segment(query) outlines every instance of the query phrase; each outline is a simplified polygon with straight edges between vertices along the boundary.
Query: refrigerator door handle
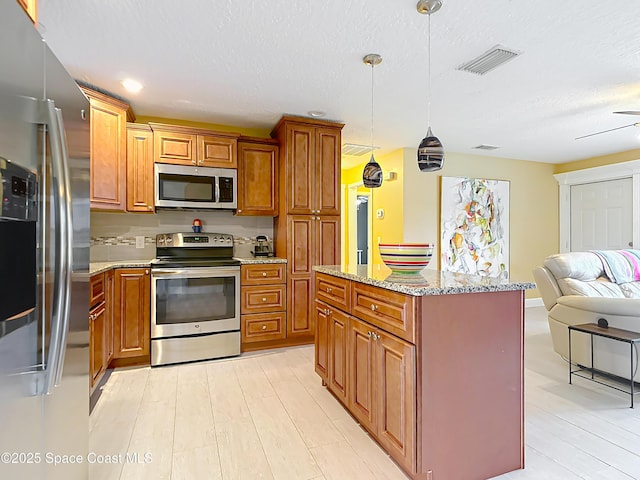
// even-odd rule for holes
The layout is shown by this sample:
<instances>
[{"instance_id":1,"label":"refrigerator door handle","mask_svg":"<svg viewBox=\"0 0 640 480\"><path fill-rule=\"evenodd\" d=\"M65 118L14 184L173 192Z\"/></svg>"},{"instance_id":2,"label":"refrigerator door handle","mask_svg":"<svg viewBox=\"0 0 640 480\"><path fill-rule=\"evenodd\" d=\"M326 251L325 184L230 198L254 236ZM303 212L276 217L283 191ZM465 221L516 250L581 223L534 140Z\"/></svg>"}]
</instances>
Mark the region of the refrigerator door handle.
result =
<instances>
[{"instance_id":1,"label":"refrigerator door handle","mask_svg":"<svg viewBox=\"0 0 640 480\"><path fill-rule=\"evenodd\" d=\"M52 190L57 194L53 195L59 227L56 231L56 238L52 239L55 247L54 293L49 348L44 373L43 393L51 394L53 387L57 384L62 373L62 367L61 362L64 358L64 352L68 326L70 274L71 251L69 247L71 239L69 238L70 220L68 216L71 207L64 203L70 203L69 192L67 187L68 177L64 156L67 147L63 147L64 137L61 137L58 122L58 115L53 100L43 100L45 122L48 127L52 164Z\"/></svg>"},{"instance_id":2,"label":"refrigerator door handle","mask_svg":"<svg viewBox=\"0 0 640 480\"><path fill-rule=\"evenodd\" d=\"M61 108L55 108L56 125L60 147L62 164L60 174L64 190L64 196L59 195L60 210L65 213L61 216L66 220L61 226L62 240L63 264L62 275L63 294L62 326L56 368L54 385L57 387L62 377L70 319L71 289L73 262L73 240L72 207L71 189L69 169L69 159L62 112Z\"/></svg>"}]
</instances>

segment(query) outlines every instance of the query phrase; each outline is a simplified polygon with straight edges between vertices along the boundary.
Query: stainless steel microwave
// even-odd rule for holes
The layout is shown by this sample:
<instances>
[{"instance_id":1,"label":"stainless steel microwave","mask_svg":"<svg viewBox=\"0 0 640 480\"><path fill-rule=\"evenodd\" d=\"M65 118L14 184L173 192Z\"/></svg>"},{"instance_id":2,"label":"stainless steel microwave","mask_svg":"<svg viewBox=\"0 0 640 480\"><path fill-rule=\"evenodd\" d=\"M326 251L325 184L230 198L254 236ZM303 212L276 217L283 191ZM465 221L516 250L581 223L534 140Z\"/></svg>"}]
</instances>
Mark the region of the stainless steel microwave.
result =
<instances>
[{"instance_id":1,"label":"stainless steel microwave","mask_svg":"<svg viewBox=\"0 0 640 480\"><path fill-rule=\"evenodd\" d=\"M155 174L155 208L183 208L206 209L237 209L237 169L200 167L156 163L154 168Z\"/></svg>"}]
</instances>

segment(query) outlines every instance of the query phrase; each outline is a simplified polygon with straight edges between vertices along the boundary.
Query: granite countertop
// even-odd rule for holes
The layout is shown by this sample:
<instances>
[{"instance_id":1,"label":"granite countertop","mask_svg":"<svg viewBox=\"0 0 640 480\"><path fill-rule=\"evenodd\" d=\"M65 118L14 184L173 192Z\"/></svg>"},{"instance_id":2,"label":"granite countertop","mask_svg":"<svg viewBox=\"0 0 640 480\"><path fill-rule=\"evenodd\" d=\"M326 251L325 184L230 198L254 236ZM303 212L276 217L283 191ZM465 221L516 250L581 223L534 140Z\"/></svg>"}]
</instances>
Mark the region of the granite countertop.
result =
<instances>
[{"instance_id":1,"label":"granite countertop","mask_svg":"<svg viewBox=\"0 0 640 480\"><path fill-rule=\"evenodd\" d=\"M92 262L89 265L89 275L99 274L112 268L140 268L149 267L152 260L124 260L122 261L114 261ZM269 257L247 258L233 257L243 264L259 264L282 263L287 263L287 259L276 257Z\"/></svg>"},{"instance_id":2,"label":"granite countertop","mask_svg":"<svg viewBox=\"0 0 640 480\"><path fill-rule=\"evenodd\" d=\"M234 257L235 259L240 260L241 264L262 264L283 263L287 263L287 260L285 258L273 257Z\"/></svg>"},{"instance_id":3,"label":"granite countertop","mask_svg":"<svg viewBox=\"0 0 640 480\"><path fill-rule=\"evenodd\" d=\"M104 272L113 268L140 268L149 267L151 263L151 260L124 260L122 261L112 261L94 262L90 262L89 267L89 274L92 275Z\"/></svg>"},{"instance_id":4,"label":"granite countertop","mask_svg":"<svg viewBox=\"0 0 640 480\"><path fill-rule=\"evenodd\" d=\"M464 274L425 269L417 274L402 275L392 274L391 270L384 265L348 265L344 266L335 265L331 266L313 266L314 271L359 282L414 296L455 294L536 289L535 283L515 280Z\"/></svg>"}]
</instances>

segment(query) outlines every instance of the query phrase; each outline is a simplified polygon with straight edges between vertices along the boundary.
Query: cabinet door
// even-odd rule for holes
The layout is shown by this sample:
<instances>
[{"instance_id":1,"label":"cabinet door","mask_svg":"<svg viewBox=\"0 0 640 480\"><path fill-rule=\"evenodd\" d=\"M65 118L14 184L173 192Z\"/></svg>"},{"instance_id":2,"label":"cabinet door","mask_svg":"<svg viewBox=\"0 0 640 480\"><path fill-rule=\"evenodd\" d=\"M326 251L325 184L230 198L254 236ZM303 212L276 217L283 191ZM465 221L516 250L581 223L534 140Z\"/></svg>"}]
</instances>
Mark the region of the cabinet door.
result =
<instances>
[{"instance_id":1,"label":"cabinet door","mask_svg":"<svg viewBox=\"0 0 640 480\"><path fill-rule=\"evenodd\" d=\"M237 168L237 138L232 138L203 135L197 135L197 165L201 166L210 167Z\"/></svg>"},{"instance_id":2,"label":"cabinet door","mask_svg":"<svg viewBox=\"0 0 640 480\"><path fill-rule=\"evenodd\" d=\"M90 387L92 388L100 379L106 368L105 361L105 303L103 302L89 312L90 336Z\"/></svg>"},{"instance_id":3,"label":"cabinet door","mask_svg":"<svg viewBox=\"0 0 640 480\"><path fill-rule=\"evenodd\" d=\"M315 216L313 221L315 225L315 250L314 265L340 265L340 216Z\"/></svg>"},{"instance_id":4,"label":"cabinet door","mask_svg":"<svg viewBox=\"0 0 640 480\"><path fill-rule=\"evenodd\" d=\"M239 142L238 147L238 207L236 213L240 215L255 215L274 216L278 215L278 203L277 199L278 185L277 179L278 175L277 167L278 145L263 145L252 143L245 143Z\"/></svg>"},{"instance_id":5,"label":"cabinet door","mask_svg":"<svg viewBox=\"0 0 640 480\"><path fill-rule=\"evenodd\" d=\"M416 422L415 351L415 346L376 329L376 360L375 375L377 380L378 420L377 438L380 443L393 458L411 472L415 472L416 466L416 458L415 454Z\"/></svg>"},{"instance_id":6,"label":"cabinet door","mask_svg":"<svg viewBox=\"0 0 640 480\"><path fill-rule=\"evenodd\" d=\"M148 269L116 269L115 274L115 289L114 304L116 311L114 351L114 358L123 358L149 355L150 349L150 278Z\"/></svg>"},{"instance_id":7,"label":"cabinet door","mask_svg":"<svg viewBox=\"0 0 640 480\"><path fill-rule=\"evenodd\" d=\"M193 134L158 130L154 130L153 134L154 138L154 161L160 163L165 163L183 165L196 165L196 160L197 148L196 144L197 140L197 135Z\"/></svg>"},{"instance_id":8,"label":"cabinet door","mask_svg":"<svg viewBox=\"0 0 640 480\"><path fill-rule=\"evenodd\" d=\"M110 362L114 355L114 306L115 284L115 274L114 270L109 270L104 274L105 278L105 345L106 353L105 368L108 368Z\"/></svg>"},{"instance_id":9,"label":"cabinet door","mask_svg":"<svg viewBox=\"0 0 640 480\"><path fill-rule=\"evenodd\" d=\"M316 133L315 172L315 197L314 201L315 205L315 213L326 215L340 215L341 152L341 133L339 129L325 128L317 128Z\"/></svg>"},{"instance_id":10,"label":"cabinet door","mask_svg":"<svg viewBox=\"0 0 640 480\"><path fill-rule=\"evenodd\" d=\"M315 238L316 221L313 216L298 215L296 216L289 216L287 220L288 225L287 240L287 251L291 253L288 256L288 270L291 275L312 275L312 266L316 263Z\"/></svg>"},{"instance_id":11,"label":"cabinet door","mask_svg":"<svg viewBox=\"0 0 640 480\"><path fill-rule=\"evenodd\" d=\"M315 371L322 379L324 384L328 383L329 348L329 321L328 306L321 302L316 301L314 310L316 318L315 321L316 325L315 340Z\"/></svg>"},{"instance_id":12,"label":"cabinet door","mask_svg":"<svg viewBox=\"0 0 640 480\"><path fill-rule=\"evenodd\" d=\"M127 211L132 212L142 212L153 213L154 209L154 172L153 149L153 134L150 128L146 125L127 124L127 154L126 158L127 172Z\"/></svg>"},{"instance_id":13,"label":"cabinet door","mask_svg":"<svg viewBox=\"0 0 640 480\"><path fill-rule=\"evenodd\" d=\"M342 403L347 404L347 376L348 372L347 367L347 359L349 327L349 317L344 313L332 307L328 307L329 315L329 377L328 386Z\"/></svg>"},{"instance_id":14,"label":"cabinet door","mask_svg":"<svg viewBox=\"0 0 640 480\"><path fill-rule=\"evenodd\" d=\"M302 336L312 336L315 331L315 325L313 313L313 283L311 274L306 276L290 276L288 283L289 295L287 305L287 337Z\"/></svg>"},{"instance_id":15,"label":"cabinet door","mask_svg":"<svg viewBox=\"0 0 640 480\"><path fill-rule=\"evenodd\" d=\"M91 208L96 209L126 211L126 110L118 108L106 102L90 97L90 165L90 194Z\"/></svg>"},{"instance_id":16,"label":"cabinet door","mask_svg":"<svg viewBox=\"0 0 640 480\"><path fill-rule=\"evenodd\" d=\"M314 160L316 146L315 128L311 126L294 124L286 126L286 145L287 181L286 185L287 191L287 214L310 214L315 213L315 171Z\"/></svg>"},{"instance_id":17,"label":"cabinet door","mask_svg":"<svg viewBox=\"0 0 640 480\"><path fill-rule=\"evenodd\" d=\"M376 402L375 398L377 394L375 382L374 367L374 341L372 335L372 327L365 323L351 317L349 330L348 367L349 374L348 393L349 409L359 422L371 432L376 432L377 422Z\"/></svg>"}]
</instances>

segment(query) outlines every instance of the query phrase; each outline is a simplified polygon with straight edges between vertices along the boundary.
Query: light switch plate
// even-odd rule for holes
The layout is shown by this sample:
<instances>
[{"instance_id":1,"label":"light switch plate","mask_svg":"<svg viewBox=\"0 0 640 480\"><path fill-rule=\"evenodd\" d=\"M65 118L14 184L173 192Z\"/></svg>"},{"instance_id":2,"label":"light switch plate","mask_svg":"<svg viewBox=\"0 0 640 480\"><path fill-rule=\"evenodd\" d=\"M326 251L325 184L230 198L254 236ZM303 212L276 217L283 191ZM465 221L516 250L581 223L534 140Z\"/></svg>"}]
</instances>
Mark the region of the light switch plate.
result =
<instances>
[{"instance_id":1,"label":"light switch plate","mask_svg":"<svg viewBox=\"0 0 640 480\"><path fill-rule=\"evenodd\" d=\"M136 236L136 248L138 249L140 249L144 248L145 238L144 236Z\"/></svg>"}]
</instances>

